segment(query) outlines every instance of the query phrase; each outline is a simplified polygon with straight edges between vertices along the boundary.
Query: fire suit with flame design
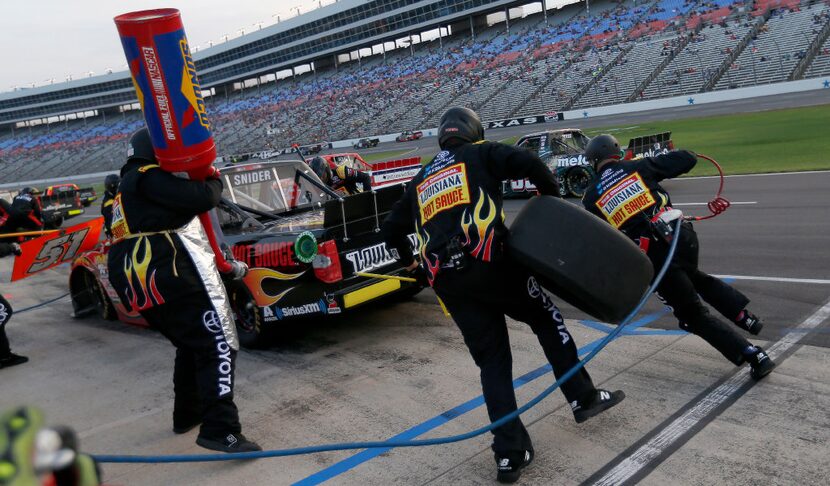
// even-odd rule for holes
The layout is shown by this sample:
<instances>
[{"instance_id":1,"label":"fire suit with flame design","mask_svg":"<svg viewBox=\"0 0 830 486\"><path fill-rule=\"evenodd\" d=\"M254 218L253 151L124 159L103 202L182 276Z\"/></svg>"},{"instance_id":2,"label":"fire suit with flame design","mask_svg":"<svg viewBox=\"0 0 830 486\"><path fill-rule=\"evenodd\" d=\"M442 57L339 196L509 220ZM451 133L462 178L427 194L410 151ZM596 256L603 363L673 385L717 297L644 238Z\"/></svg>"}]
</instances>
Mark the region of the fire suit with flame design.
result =
<instances>
[{"instance_id":1,"label":"fire suit with flame design","mask_svg":"<svg viewBox=\"0 0 830 486\"><path fill-rule=\"evenodd\" d=\"M411 247L407 235L414 227L419 240L421 262L436 293L446 306L460 330L476 365L480 368L483 393L491 422L517 409L512 382L512 361L505 315L528 324L537 337L556 375L561 376L578 362L577 349L557 306L528 271L505 258L503 245L507 231L503 219L502 180L528 178L544 194L558 197L559 193L555 178L538 157L527 150L498 143L484 141L453 145L441 152L416 175L385 221L383 227L386 244L406 267L413 263ZM532 450L531 439L519 418L494 430L493 451L501 456ZM584 368L561 387L569 402L582 402L591 398L597 391Z\"/></svg>"},{"instance_id":2,"label":"fire suit with flame design","mask_svg":"<svg viewBox=\"0 0 830 486\"><path fill-rule=\"evenodd\" d=\"M222 184L220 180L193 181L180 178L162 170L152 162L133 158L121 170L122 180L112 206L112 245L108 257L109 278L124 305L141 313L147 322L167 337L177 348L174 373L174 431L183 431L201 423L200 437L218 439L241 432L233 397L235 359L238 346L233 319L226 292L202 227L196 216L215 207L221 198Z\"/></svg>"}]
</instances>

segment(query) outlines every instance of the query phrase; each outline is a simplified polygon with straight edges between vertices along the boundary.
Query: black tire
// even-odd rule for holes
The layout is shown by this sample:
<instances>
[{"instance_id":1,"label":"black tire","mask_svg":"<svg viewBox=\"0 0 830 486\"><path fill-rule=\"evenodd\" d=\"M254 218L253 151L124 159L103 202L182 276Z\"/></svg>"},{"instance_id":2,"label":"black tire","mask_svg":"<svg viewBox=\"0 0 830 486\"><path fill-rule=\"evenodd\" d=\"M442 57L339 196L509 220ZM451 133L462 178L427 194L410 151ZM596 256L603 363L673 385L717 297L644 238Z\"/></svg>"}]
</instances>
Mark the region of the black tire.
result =
<instances>
[{"instance_id":1,"label":"black tire","mask_svg":"<svg viewBox=\"0 0 830 486\"><path fill-rule=\"evenodd\" d=\"M517 263L532 270L546 288L567 302L597 319L611 323L619 323L635 306L649 286L653 273L651 262L632 241L603 221L578 206L550 196L532 198L522 209L511 226L508 242L509 256Z\"/></svg>"},{"instance_id":2,"label":"black tire","mask_svg":"<svg viewBox=\"0 0 830 486\"><path fill-rule=\"evenodd\" d=\"M594 177L594 172L589 166L577 166L570 169L567 173L565 179L568 193L573 197L582 198Z\"/></svg>"},{"instance_id":3,"label":"black tire","mask_svg":"<svg viewBox=\"0 0 830 486\"><path fill-rule=\"evenodd\" d=\"M117 314L112 302L95 276L90 271L84 271L83 276L90 300L97 313L102 319L109 320L117 320Z\"/></svg>"},{"instance_id":4,"label":"black tire","mask_svg":"<svg viewBox=\"0 0 830 486\"><path fill-rule=\"evenodd\" d=\"M267 346L263 326L264 322L261 308L257 306L248 290L242 286L239 286L230 292L231 307L233 311L235 320L238 338L241 346L250 349L259 349Z\"/></svg>"}]
</instances>

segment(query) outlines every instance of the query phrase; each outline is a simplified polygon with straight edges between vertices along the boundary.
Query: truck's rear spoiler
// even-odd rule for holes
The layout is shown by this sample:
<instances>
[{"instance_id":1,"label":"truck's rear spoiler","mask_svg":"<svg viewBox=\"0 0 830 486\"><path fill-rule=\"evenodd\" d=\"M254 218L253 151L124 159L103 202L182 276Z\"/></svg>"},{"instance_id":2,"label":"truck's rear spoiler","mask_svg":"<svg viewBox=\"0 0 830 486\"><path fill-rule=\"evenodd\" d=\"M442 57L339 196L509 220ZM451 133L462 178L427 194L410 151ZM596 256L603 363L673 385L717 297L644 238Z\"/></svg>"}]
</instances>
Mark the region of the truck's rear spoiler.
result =
<instances>
[{"instance_id":1,"label":"truck's rear spoiler","mask_svg":"<svg viewBox=\"0 0 830 486\"><path fill-rule=\"evenodd\" d=\"M671 131L637 137L631 139L625 152L625 159L634 159L643 157L652 156L667 152L674 149L674 145L671 139Z\"/></svg>"}]
</instances>

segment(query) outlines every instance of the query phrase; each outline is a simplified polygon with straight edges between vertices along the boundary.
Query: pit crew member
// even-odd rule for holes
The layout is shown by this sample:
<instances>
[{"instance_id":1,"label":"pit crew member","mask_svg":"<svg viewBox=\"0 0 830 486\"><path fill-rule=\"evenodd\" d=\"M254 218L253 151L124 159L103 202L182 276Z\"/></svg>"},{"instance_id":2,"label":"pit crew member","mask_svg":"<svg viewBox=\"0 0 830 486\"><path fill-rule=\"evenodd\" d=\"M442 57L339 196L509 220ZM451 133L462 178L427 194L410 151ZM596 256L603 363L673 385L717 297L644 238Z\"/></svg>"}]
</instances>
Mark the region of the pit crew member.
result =
<instances>
[{"instance_id":1,"label":"pit crew member","mask_svg":"<svg viewBox=\"0 0 830 486\"><path fill-rule=\"evenodd\" d=\"M101 213L104 219L104 230L108 238L111 238L112 206L118 190L118 186L120 182L120 177L115 174L110 174L106 176L104 184L105 186L105 191L101 207Z\"/></svg>"},{"instance_id":2,"label":"pit crew member","mask_svg":"<svg viewBox=\"0 0 830 486\"><path fill-rule=\"evenodd\" d=\"M5 332L5 326L11 318L13 311L11 306L0 292L0 368L4 368L14 366L28 362L28 357L15 354L11 351L9 342ZM17 255L21 255L21 250L20 245L16 243L0 242L0 257L4 257L12 254Z\"/></svg>"},{"instance_id":3,"label":"pit crew member","mask_svg":"<svg viewBox=\"0 0 830 486\"><path fill-rule=\"evenodd\" d=\"M13 198L8 210L8 219L2 227L4 233L10 233L15 232L22 228L26 230L39 230L43 228L42 210L40 200L36 197L42 193L39 189L32 187L25 187Z\"/></svg>"},{"instance_id":4,"label":"pit crew member","mask_svg":"<svg viewBox=\"0 0 830 486\"><path fill-rule=\"evenodd\" d=\"M398 260L423 282L430 284L452 315L476 364L480 369L483 392L490 420L494 421L516 410L517 406L512 380L512 361L505 316L527 323L536 335L557 377L561 376L578 362L577 348L558 308L528 270L508 261L502 251L507 229L503 221L502 180L529 178L543 194L558 196L558 186L552 174L537 156L523 149L483 140L484 132L479 116L472 109L450 108L442 117L438 133L441 151L416 175L383 224L386 243ZM497 466L497 480L514 483L533 458L534 452L530 437L520 419L516 418L493 431L493 449ZM611 392L595 388L587 371L583 369L561 387L572 408L576 421L581 422L619 403L625 397L622 391ZM420 243L420 263L415 260L407 235L415 227Z\"/></svg>"},{"instance_id":5,"label":"pit crew member","mask_svg":"<svg viewBox=\"0 0 830 486\"><path fill-rule=\"evenodd\" d=\"M659 182L689 172L695 165L698 157L692 152L680 150L632 161L622 161L619 143L612 135L600 135L592 139L586 148L586 157L594 165L597 175L588 188L582 202L586 209L613 225L638 244L651 260L656 273L664 264L673 235L674 220L683 215L672 209L670 196ZM753 345L731 327L711 314L701 302L701 298L740 328L757 335L763 326L760 320L746 308L749 300L744 294L720 280L699 270L698 265L699 242L691 222L683 221L681 229L676 254L657 290L658 296L671 308L678 319L680 328L701 337L737 366L749 361L752 378L759 380L771 372L776 365L761 348Z\"/></svg>"},{"instance_id":6,"label":"pit crew member","mask_svg":"<svg viewBox=\"0 0 830 486\"><path fill-rule=\"evenodd\" d=\"M309 163L310 168L318 175L322 182L334 190L344 192L350 195L371 189L371 177L364 172L349 167L344 164L339 166L333 171L326 160L322 157L318 156L312 159Z\"/></svg>"},{"instance_id":7,"label":"pit crew member","mask_svg":"<svg viewBox=\"0 0 830 486\"><path fill-rule=\"evenodd\" d=\"M205 182L182 179L161 169L157 164L148 130L144 127L131 136L126 164L121 169L121 181L112 206L112 226L113 244L108 255L108 268L111 282L126 305L137 311L175 345L173 432L184 433L201 424L196 443L208 449L231 453L261 450L259 446L242 435L236 406L233 399L235 382L234 373L238 342L228 298L203 229L196 216L215 207L219 202L223 186L217 172ZM235 277L241 278L247 269L242 263L234 262Z\"/></svg>"}]
</instances>

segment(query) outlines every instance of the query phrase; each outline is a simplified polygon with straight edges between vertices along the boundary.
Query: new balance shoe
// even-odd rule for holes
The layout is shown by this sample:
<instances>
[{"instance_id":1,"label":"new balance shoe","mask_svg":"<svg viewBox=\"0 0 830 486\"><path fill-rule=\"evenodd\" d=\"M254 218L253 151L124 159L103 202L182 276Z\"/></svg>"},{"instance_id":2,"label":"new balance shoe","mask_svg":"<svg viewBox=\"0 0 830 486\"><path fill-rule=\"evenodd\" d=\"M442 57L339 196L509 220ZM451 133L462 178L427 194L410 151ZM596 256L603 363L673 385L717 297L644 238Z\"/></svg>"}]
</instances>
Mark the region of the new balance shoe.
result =
<instances>
[{"instance_id":1,"label":"new balance shoe","mask_svg":"<svg viewBox=\"0 0 830 486\"><path fill-rule=\"evenodd\" d=\"M220 438L205 437L200 434L196 440L196 444L207 449L229 453L236 453L260 451L263 449L257 444L245 438L241 433L230 433Z\"/></svg>"},{"instance_id":2,"label":"new balance shoe","mask_svg":"<svg viewBox=\"0 0 830 486\"><path fill-rule=\"evenodd\" d=\"M620 403L625 397L624 391L619 390L612 392L602 389L597 389L586 399L573 401L570 405L575 419L577 423L581 423Z\"/></svg>"},{"instance_id":3,"label":"new balance shoe","mask_svg":"<svg viewBox=\"0 0 830 486\"><path fill-rule=\"evenodd\" d=\"M534 455L534 451L531 449L520 452L516 452L503 455L496 454L495 458L497 466L497 481L503 483L513 483L517 481L521 475L521 471L533 461Z\"/></svg>"},{"instance_id":4,"label":"new balance shoe","mask_svg":"<svg viewBox=\"0 0 830 486\"><path fill-rule=\"evenodd\" d=\"M23 364L29 361L28 357L17 355L13 353L9 353L9 355L4 357L0 358L0 368L5 368Z\"/></svg>"},{"instance_id":5,"label":"new balance shoe","mask_svg":"<svg viewBox=\"0 0 830 486\"><path fill-rule=\"evenodd\" d=\"M753 335L758 335L763 327L763 324L757 316L745 309L741 311L741 312L735 322L738 326Z\"/></svg>"},{"instance_id":6,"label":"new balance shoe","mask_svg":"<svg viewBox=\"0 0 830 486\"><path fill-rule=\"evenodd\" d=\"M756 346L757 352L746 360L750 363L750 371L751 377L756 380L760 380L769 374L776 366L776 365L762 348Z\"/></svg>"}]
</instances>

